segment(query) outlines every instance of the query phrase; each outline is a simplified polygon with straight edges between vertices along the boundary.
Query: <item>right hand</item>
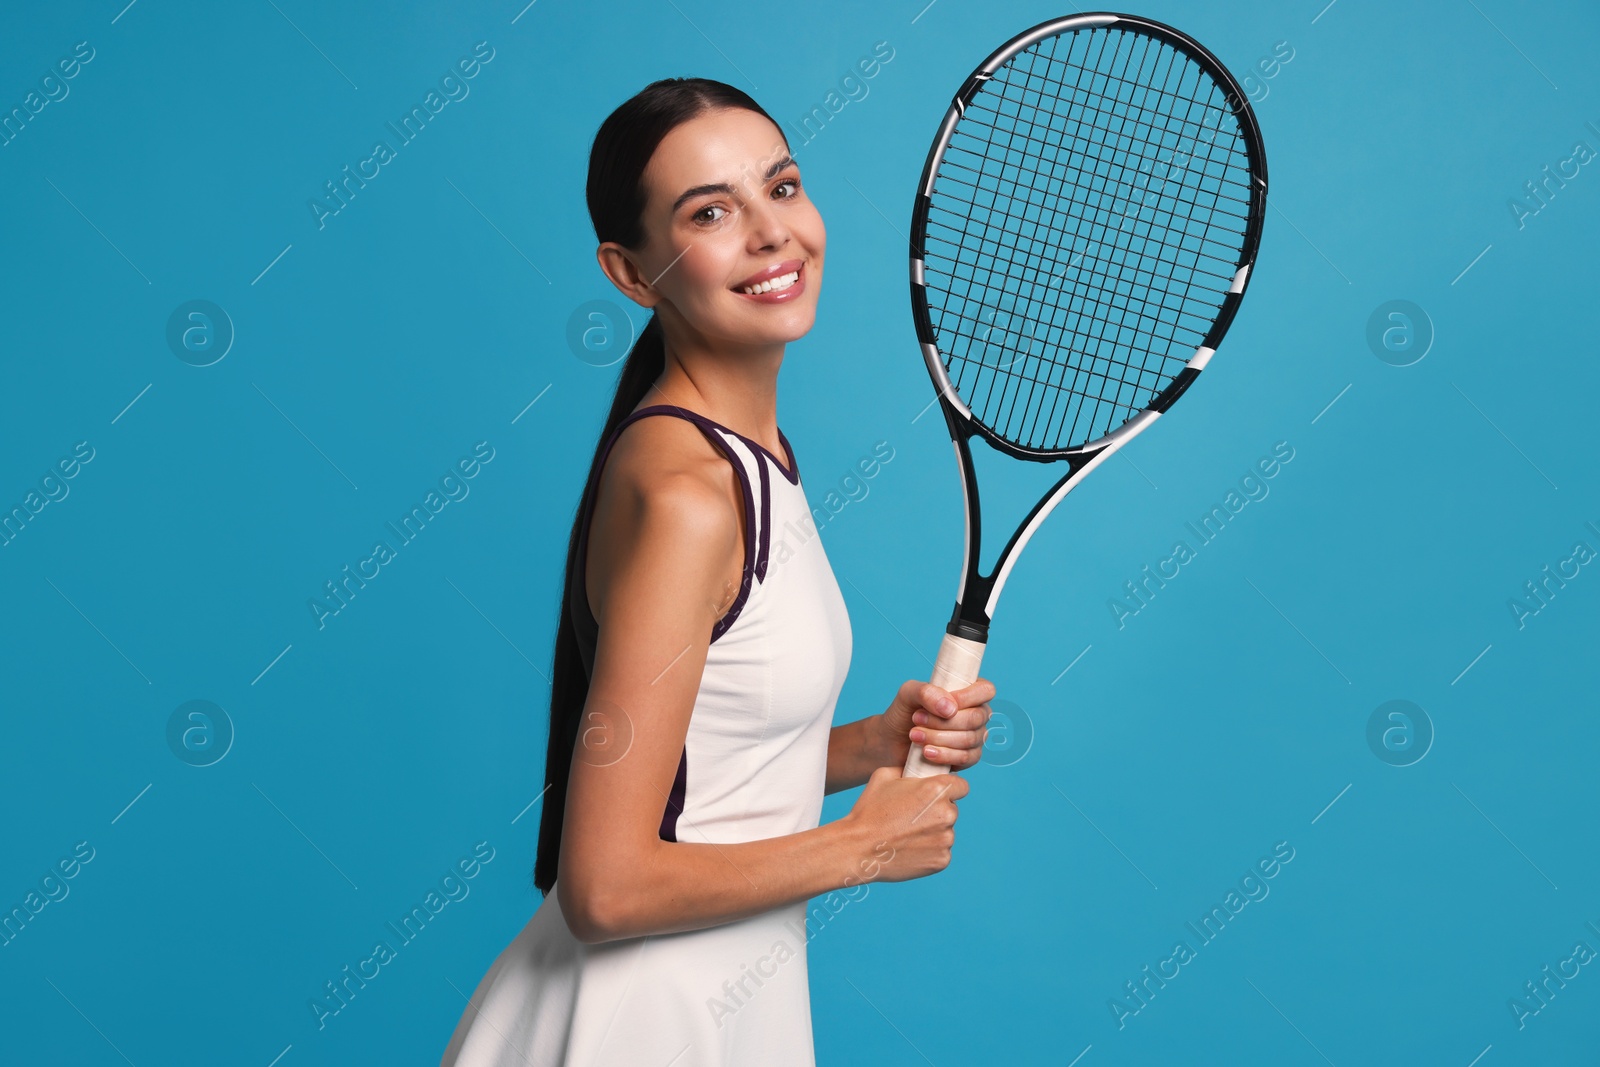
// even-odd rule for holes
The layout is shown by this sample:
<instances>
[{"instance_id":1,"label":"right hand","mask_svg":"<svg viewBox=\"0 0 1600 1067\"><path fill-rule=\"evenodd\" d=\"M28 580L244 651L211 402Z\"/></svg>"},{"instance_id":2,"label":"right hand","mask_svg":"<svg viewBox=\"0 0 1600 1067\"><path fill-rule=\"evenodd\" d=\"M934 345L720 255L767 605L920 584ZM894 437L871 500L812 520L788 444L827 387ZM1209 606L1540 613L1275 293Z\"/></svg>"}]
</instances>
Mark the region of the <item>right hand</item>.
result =
<instances>
[{"instance_id":1,"label":"right hand","mask_svg":"<svg viewBox=\"0 0 1600 1067\"><path fill-rule=\"evenodd\" d=\"M858 830L865 845L861 881L903 881L935 874L949 866L957 816L956 801L970 791L970 782L959 774L904 778L899 767L887 766L874 770L847 818Z\"/></svg>"}]
</instances>

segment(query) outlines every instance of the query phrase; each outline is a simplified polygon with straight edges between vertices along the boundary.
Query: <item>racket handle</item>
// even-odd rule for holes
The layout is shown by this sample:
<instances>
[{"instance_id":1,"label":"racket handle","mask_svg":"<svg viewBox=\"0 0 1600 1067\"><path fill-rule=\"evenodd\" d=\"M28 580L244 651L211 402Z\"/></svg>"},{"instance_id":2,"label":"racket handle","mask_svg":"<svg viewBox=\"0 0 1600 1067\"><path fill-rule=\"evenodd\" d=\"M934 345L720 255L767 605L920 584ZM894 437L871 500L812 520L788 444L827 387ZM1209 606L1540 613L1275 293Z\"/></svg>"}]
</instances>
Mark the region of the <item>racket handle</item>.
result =
<instances>
[{"instance_id":1,"label":"racket handle","mask_svg":"<svg viewBox=\"0 0 1600 1067\"><path fill-rule=\"evenodd\" d=\"M979 677L980 666L986 645L982 642L945 633L931 678L931 683L947 690L956 690L966 687ZM904 777L924 777L950 772L950 766L930 762L923 757L921 744L911 744L903 771Z\"/></svg>"}]
</instances>

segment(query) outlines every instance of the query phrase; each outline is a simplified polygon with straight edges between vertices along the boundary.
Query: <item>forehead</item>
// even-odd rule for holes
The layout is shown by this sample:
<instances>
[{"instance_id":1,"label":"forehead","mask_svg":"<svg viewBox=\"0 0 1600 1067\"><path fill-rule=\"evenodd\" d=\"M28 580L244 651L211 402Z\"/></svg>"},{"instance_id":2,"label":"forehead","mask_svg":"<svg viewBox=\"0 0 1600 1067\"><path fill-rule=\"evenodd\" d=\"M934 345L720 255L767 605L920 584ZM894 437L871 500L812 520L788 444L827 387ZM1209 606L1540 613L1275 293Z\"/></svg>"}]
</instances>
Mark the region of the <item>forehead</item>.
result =
<instances>
[{"instance_id":1,"label":"forehead","mask_svg":"<svg viewBox=\"0 0 1600 1067\"><path fill-rule=\"evenodd\" d=\"M742 109L718 109L682 123L661 140L644 173L651 210L667 211L681 194L697 186L719 183L731 184L736 190L760 181L773 164L788 155L788 145L773 123L758 113Z\"/></svg>"}]
</instances>

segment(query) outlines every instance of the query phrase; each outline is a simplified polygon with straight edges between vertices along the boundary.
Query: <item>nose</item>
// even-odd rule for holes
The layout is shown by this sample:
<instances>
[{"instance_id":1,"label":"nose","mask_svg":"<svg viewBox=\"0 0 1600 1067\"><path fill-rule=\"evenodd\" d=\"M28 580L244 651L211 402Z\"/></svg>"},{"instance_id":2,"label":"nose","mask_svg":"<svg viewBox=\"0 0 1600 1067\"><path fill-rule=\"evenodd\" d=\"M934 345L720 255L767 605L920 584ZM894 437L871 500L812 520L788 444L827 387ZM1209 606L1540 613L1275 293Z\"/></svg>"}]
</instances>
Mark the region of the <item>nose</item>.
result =
<instances>
[{"instance_id":1,"label":"nose","mask_svg":"<svg viewBox=\"0 0 1600 1067\"><path fill-rule=\"evenodd\" d=\"M754 201L746 212L746 219L751 238L758 250L781 248L788 243L790 236L789 228L784 222L776 206L769 201Z\"/></svg>"}]
</instances>

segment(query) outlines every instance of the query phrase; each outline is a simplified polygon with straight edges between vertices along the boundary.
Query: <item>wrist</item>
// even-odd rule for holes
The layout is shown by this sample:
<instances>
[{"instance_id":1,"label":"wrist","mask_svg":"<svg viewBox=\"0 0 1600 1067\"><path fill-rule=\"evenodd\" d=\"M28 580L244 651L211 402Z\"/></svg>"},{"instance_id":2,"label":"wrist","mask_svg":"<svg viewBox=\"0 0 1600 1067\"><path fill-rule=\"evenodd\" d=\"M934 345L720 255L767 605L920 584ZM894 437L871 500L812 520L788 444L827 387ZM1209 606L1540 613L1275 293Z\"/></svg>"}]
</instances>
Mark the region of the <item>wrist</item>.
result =
<instances>
[{"instance_id":1,"label":"wrist","mask_svg":"<svg viewBox=\"0 0 1600 1067\"><path fill-rule=\"evenodd\" d=\"M866 749L872 767L886 766L903 767L909 752L910 744L909 734L897 733L890 728L885 713L878 713L868 720Z\"/></svg>"},{"instance_id":2,"label":"wrist","mask_svg":"<svg viewBox=\"0 0 1600 1067\"><path fill-rule=\"evenodd\" d=\"M836 830L833 869L840 872L832 888L836 890L876 881L882 865L881 858L884 843L867 824L857 811L853 810L830 825Z\"/></svg>"}]
</instances>

